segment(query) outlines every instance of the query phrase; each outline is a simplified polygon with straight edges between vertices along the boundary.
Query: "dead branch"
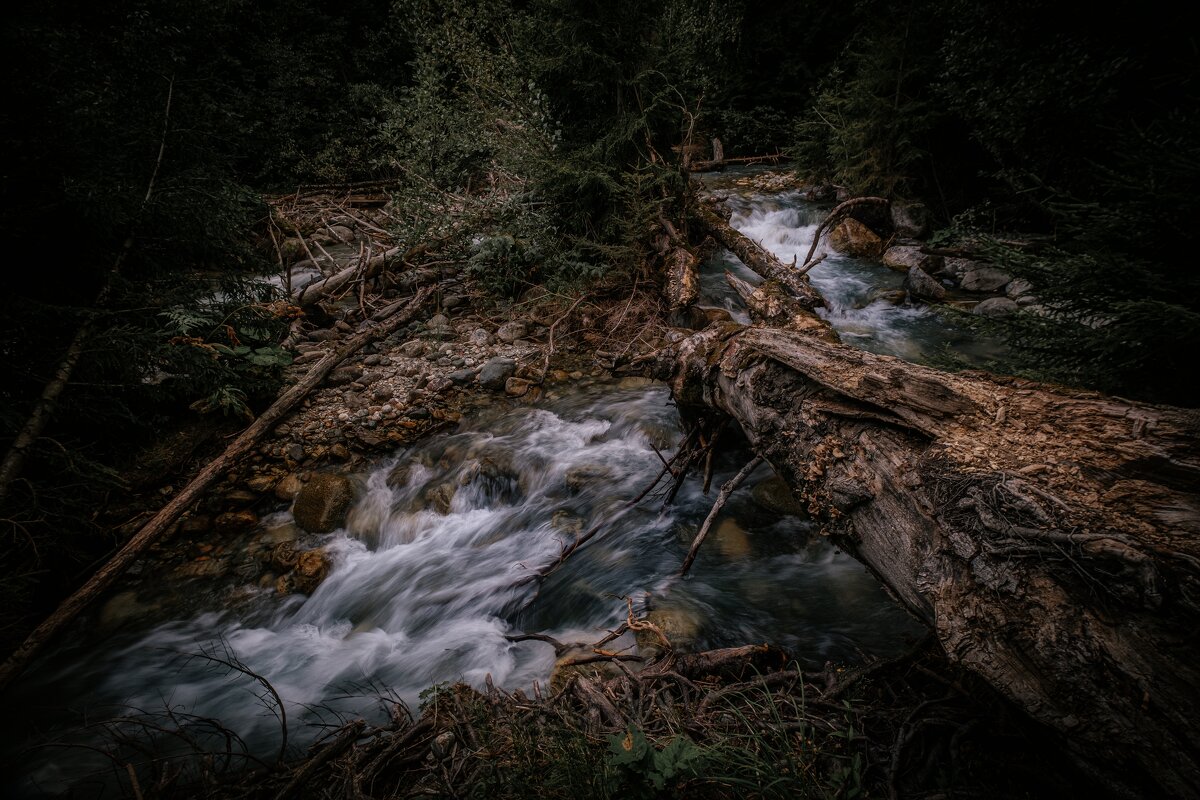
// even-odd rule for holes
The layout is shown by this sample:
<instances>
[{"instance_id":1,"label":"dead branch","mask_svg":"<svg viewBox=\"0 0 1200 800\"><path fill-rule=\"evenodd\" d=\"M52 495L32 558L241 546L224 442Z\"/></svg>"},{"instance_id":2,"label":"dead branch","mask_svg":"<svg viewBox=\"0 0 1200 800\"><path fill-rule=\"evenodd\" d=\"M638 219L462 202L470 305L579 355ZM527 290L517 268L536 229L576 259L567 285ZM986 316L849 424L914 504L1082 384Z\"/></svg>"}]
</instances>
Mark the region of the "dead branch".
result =
<instances>
[{"instance_id":1,"label":"dead branch","mask_svg":"<svg viewBox=\"0 0 1200 800\"><path fill-rule=\"evenodd\" d=\"M764 460L761 456L756 455L732 478L724 484L713 506L696 536L683 563L680 572L681 577L686 575L695 559L713 523L730 496L741 484Z\"/></svg>"},{"instance_id":2,"label":"dead branch","mask_svg":"<svg viewBox=\"0 0 1200 800\"><path fill-rule=\"evenodd\" d=\"M804 274L814 267L819 262L812 259L823 233L832 226L834 222L838 221L852 209L864 205L878 204L889 205L891 201L886 198L870 196L852 198L845 201L834 208L820 225L815 233L804 263L799 273Z\"/></svg>"}]
</instances>

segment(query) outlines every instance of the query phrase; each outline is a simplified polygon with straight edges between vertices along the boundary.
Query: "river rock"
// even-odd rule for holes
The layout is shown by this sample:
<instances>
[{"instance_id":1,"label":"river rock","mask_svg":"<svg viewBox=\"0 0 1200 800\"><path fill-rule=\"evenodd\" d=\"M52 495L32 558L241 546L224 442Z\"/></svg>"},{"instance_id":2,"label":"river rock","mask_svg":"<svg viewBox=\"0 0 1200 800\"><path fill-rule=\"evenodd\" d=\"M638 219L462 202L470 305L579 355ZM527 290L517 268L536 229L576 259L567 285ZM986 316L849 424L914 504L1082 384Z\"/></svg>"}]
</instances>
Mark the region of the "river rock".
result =
<instances>
[{"instance_id":1,"label":"river rock","mask_svg":"<svg viewBox=\"0 0 1200 800\"><path fill-rule=\"evenodd\" d=\"M900 202L892 202L890 209L891 222L898 236L912 238L920 238L925 236L929 229L930 221L930 214L928 209L923 203L915 202L908 203Z\"/></svg>"},{"instance_id":2,"label":"river rock","mask_svg":"<svg viewBox=\"0 0 1200 800\"><path fill-rule=\"evenodd\" d=\"M318 473L313 475L297 494L293 509L293 515L298 526L309 533L328 533L343 525L350 505L354 498L353 484L344 476L328 473Z\"/></svg>"},{"instance_id":3,"label":"river rock","mask_svg":"<svg viewBox=\"0 0 1200 800\"><path fill-rule=\"evenodd\" d=\"M334 238L343 243L349 243L354 241L355 237L354 231L343 225L334 225L329 229Z\"/></svg>"},{"instance_id":4,"label":"river rock","mask_svg":"<svg viewBox=\"0 0 1200 800\"><path fill-rule=\"evenodd\" d=\"M549 690L552 695L562 691L571 679L577 676L597 683L622 674L613 661L596 661L583 664L572 664L574 660L595 656L594 652L588 648L571 648L555 661L549 680Z\"/></svg>"},{"instance_id":5,"label":"river rock","mask_svg":"<svg viewBox=\"0 0 1200 800\"><path fill-rule=\"evenodd\" d=\"M214 522L214 531L221 535L233 535L247 531L255 527L258 522L258 517L253 511L245 509L223 513L217 516Z\"/></svg>"},{"instance_id":6,"label":"river rock","mask_svg":"<svg viewBox=\"0 0 1200 800\"><path fill-rule=\"evenodd\" d=\"M503 389L506 382L514 373L516 369L516 363L514 359L505 357L497 357L491 359L484 364L479 373L479 384L488 389Z\"/></svg>"},{"instance_id":7,"label":"river rock","mask_svg":"<svg viewBox=\"0 0 1200 800\"><path fill-rule=\"evenodd\" d=\"M298 553L293 576L294 587L296 591L310 595L328 575L332 565L331 559L323 549L314 549Z\"/></svg>"},{"instance_id":8,"label":"river rock","mask_svg":"<svg viewBox=\"0 0 1200 800\"><path fill-rule=\"evenodd\" d=\"M289 473L276 482L274 488L274 494L279 500L292 501L303 486L303 482L296 473Z\"/></svg>"},{"instance_id":9,"label":"river rock","mask_svg":"<svg viewBox=\"0 0 1200 800\"><path fill-rule=\"evenodd\" d=\"M526 395L529 391L533 381L524 378L516 377L509 377L505 384L505 393L510 396L519 397Z\"/></svg>"},{"instance_id":10,"label":"river rock","mask_svg":"<svg viewBox=\"0 0 1200 800\"><path fill-rule=\"evenodd\" d=\"M697 641L702 627L701 619L694 611L684 608L661 608L649 612L644 619L658 628L677 652L689 652ZM664 649L662 641L652 629L635 630L635 639L640 654L651 657Z\"/></svg>"},{"instance_id":11,"label":"river rock","mask_svg":"<svg viewBox=\"0 0 1200 800\"><path fill-rule=\"evenodd\" d=\"M940 302L946 297L946 289L935 279L918 267L913 267L908 271L904 286L912 297L930 301Z\"/></svg>"},{"instance_id":12,"label":"river rock","mask_svg":"<svg viewBox=\"0 0 1200 800\"><path fill-rule=\"evenodd\" d=\"M511 344L518 339L525 337L528 333L528 327L524 321L517 320L505 323L497 330L496 337L501 341L507 344Z\"/></svg>"},{"instance_id":13,"label":"river rock","mask_svg":"<svg viewBox=\"0 0 1200 800\"><path fill-rule=\"evenodd\" d=\"M1029 295L1032 290L1032 285L1028 280L1021 278L1014 278L1005 288L1005 293L1008 298L1015 300L1025 296Z\"/></svg>"},{"instance_id":14,"label":"river rock","mask_svg":"<svg viewBox=\"0 0 1200 800\"><path fill-rule=\"evenodd\" d=\"M399 348L400 355L410 358L418 358L424 355L427 351L428 347L424 341L418 339L408 341L402 344Z\"/></svg>"},{"instance_id":15,"label":"river rock","mask_svg":"<svg viewBox=\"0 0 1200 800\"><path fill-rule=\"evenodd\" d=\"M450 512L453 499L457 491L457 484L451 481L436 485L427 489L423 494L427 505L439 513L444 515Z\"/></svg>"},{"instance_id":16,"label":"river rock","mask_svg":"<svg viewBox=\"0 0 1200 800\"><path fill-rule=\"evenodd\" d=\"M1002 290L1014 277L1005 271L989 266L977 266L963 274L960 285L964 290L976 292L990 292Z\"/></svg>"},{"instance_id":17,"label":"river rock","mask_svg":"<svg viewBox=\"0 0 1200 800\"><path fill-rule=\"evenodd\" d=\"M856 257L869 258L878 258L882 250L882 240L864 224L853 218L846 218L833 228L828 239L830 245L835 251Z\"/></svg>"},{"instance_id":18,"label":"river rock","mask_svg":"<svg viewBox=\"0 0 1200 800\"><path fill-rule=\"evenodd\" d=\"M469 341L472 345L479 346L486 346L492 342L492 336L488 331L482 328L477 328L470 333Z\"/></svg>"},{"instance_id":19,"label":"river rock","mask_svg":"<svg viewBox=\"0 0 1200 800\"><path fill-rule=\"evenodd\" d=\"M590 484L607 479L612 476L612 471L608 466L601 464L583 464L568 469L565 473L564 478L567 488L573 493L577 493Z\"/></svg>"},{"instance_id":20,"label":"river rock","mask_svg":"<svg viewBox=\"0 0 1200 800\"><path fill-rule=\"evenodd\" d=\"M757 484L752 491L752 497L758 504L767 509L778 514L800 516L806 513L802 504L798 501L785 481L776 474Z\"/></svg>"},{"instance_id":21,"label":"river rock","mask_svg":"<svg viewBox=\"0 0 1200 800\"><path fill-rule=\"evenodd\" d=\"M877 301L882 301L894 305L900 305L907 299L907 292L903 289L893 289L881 288L874 290L869 294L865 305L869 305Z\"/></svg>"},{"instance_id":22,"label":"river rock","mask_svg":"<svg viewBox=\"0 0 1200 800\"><path fill-rule=\"evenodd\" d=\"M975 306L972 313L986 317L997 318L1007 317L1018 312L1020 308L1016 302L1006 297L995 297L984 300Z\"/></svg>"},{"instance_id":23,"label":"river rock","mask_svg":"<svg viewBox=\"0 0 1200 800\"><path fill-rule=\"evenodd\" d=\"M735 561L743 560L751 554L753 549L747 532L732 518L725 518L716 524L712 534L718 551L726 560Z\"/></svg>"},{"instance_id":24,"label":"river rock","mask_svg":"<svg viewBox=\"0 0 1200 800\"><path fill-rule=\"evenodd\" d=\"M154 611L156 606L141 603L135 591L125 591L114 595L103 605L99 614L99 626L104 630L112 630L127 622L143 617Z\"/></svg>"},{"instance_id":25,"label":"river rock","mask_svg":"<svg viewBox=\"0 0 1200 800\"><path fill-rule=\"evenodd\" d=\"M446 376L454 385L464 386L470 383L475 379L476 371L472 368L465 368L450 373Z\"/></svg>"},{"instance_id":26,"label":"river rock","mask_svg":"<svg viewBox=\"0 0 1200 800\"><path fill-rule=\"evenodd\" d=\"M940 258L922 253L920 246L904 245L897 245L887 249L882 258L882 263L890 268L900 271L906 271L913 267L918 267L929 273L934 272L941 267Z\"/></svg>"}]
</instances>

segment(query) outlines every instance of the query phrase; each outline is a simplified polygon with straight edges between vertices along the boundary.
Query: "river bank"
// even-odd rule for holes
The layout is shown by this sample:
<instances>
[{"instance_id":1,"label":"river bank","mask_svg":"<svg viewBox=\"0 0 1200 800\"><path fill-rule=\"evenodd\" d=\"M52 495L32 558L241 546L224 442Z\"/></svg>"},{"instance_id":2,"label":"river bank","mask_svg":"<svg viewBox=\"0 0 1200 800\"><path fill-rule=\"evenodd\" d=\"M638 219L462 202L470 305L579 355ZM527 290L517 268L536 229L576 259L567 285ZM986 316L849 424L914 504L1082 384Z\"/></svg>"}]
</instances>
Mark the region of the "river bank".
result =
<instances>
[{"instance_id":1,"label":"river bank","mask_svg":"<svg viewBox=\"0 0 1200 800\"><path fill-rule=\"evenodd\" d=\"M581 303L542 294L499 319L486 316L464 294L344 365L194 514L182 524L177 538L100 609L92 648L86 635L58 656L64 667L41 672L46 688L80 685L84 697L144 709L163 696L199 718L226 720L255 759L280 748L280 728L245 701L244 679L256 676L277 689L294 722L362 715L379 693L414 706L429 684L464 679L498 703L489 682L514 704L554 683L555 648L509 640L530 631L559 640L599 641L607 631L649 620L679 654L759 640L785 645L797 660L770 664L771 675L791 663L799 693L835 691L838 665L888 660L907 650L916 631L863 570L815 534L786 490L754 489L746 505L730 504L711 544L721 563L688 582L666 582L709 504L698 486L685 487L670 512L651 503L630 516L538 591L521 583L530 566L548 562L573 535L617 513L679 445L682 434L664 388L613 376L613 342L651 352L680 336L655 319L656 298L633 291ZM822 286L835 300L828 314L843 336L858 329L870 346L913 353L914 331L936 327L922 307L854 303L896 274L884 267L832 258ZM788 205L807 200L753 195L740 223L799 251L817 223ZM907 735L895 709L857 768L846 748L834 754L838 790L882 778L883 742ZM294 498L325 475L338 475L353 501L319 500L320 512L304 531ZM295 343L301 367L354 327L335 318ZM746 313L707 279L704 321ZM456 717L447 726L376 728L401 737L419 729L422 748L446 735L467 736ZM627 633L604 650L644 661L654 648ZM735 470L739 452L731 442L715 472L716 486ZM573 722L564 729L596 745L605 739ZM618 658L592 679L622 682ZM698 715L701 692L669 714ZM825 732L852 741L856 725L839 723ZM166 572L174 598L153 599ZM705 270L709 277L731 262L719 253ZM909 711L930 700L926 686L910 699ZM58 781L52 765L38 773L39 784ZM719 679L705 686L704 696L723 691ZM978 701L973 690L959 693L968 706Z\"/></svg>"}]
</instances>

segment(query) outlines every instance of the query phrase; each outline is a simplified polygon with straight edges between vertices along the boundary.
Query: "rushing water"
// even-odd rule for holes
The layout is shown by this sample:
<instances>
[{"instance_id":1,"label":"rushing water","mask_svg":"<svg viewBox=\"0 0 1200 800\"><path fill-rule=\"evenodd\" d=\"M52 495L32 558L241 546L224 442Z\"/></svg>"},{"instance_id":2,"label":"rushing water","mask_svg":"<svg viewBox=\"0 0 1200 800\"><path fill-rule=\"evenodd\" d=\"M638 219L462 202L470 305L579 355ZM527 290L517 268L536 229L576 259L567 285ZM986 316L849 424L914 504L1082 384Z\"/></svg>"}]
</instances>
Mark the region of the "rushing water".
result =
<instances>
[{"instance_id":1,"label":"rushing water","mask_svg":"<svg viewBox=\"0 0 1200 800\"><path fill-rule=\"evenodd\" d=\"M895 291L902 287L905 275L874 261L855 258L826 250L823 241L816 253L826 252L826 259L809 272L810 279L829 305L820 312L837 331L843 342L873 352L897 356L918 363L931 363L951 351L958 360L981 365L1003 359L1003 351L996 343L979 339L940 312L923 305L895 300ZM830 210L829 205L807 201L799 191L762 193L731 187L733 181L758 170L732 169L721 177L705 179L722 199L731 210L730 225L752 239L786 263L804 263L817 229ZM723 249L713 256L701 269L702 303L728 309L740 323L749 321L739 297L728 285L723 275L727 270L756 286L762 279Z\"/></svg>"},{"instance_id":2,"label":"rushing water","mask_svg":"<svg viewBox=\"0 0 1200 800\"><path fill-rule=\"evenodd\" d=\"M551 646L540 642L513 643L506 636L526 631L545 632L563 641L595 641L625 618L627 597L637 610L665 614L677 646L695 649L768 641L783 646L811 667L896 652L917 629L862 566L830 546L803 517L788 512L788 499L764 466L730 499L688 579L676 577L689 542L713 502L692 479L668 507L659 492L628 511L625 507L661 469L661 459L680 445L679 419L664 387L639 381L576 386L533 407L506 402L464 419L456 431L430 438L359 474L359 494L344 528L323 538L335 566L313 595L282 597L252 583L217 593L201 579L175 589L194 598L187 608L118 631L84 630L36 667L14 694L14 713L40 721L49 736L94 744L90 733L63 733L82 719L119 713L121 709L175 709L218 719L245 738L253 751L267 755L279 746L279 724L258 699L262 687L210 660L185 657L198 651L226 653L269 681L284 700L294 747L320 731L308 726L337 712L371 714L384 692L415 705L420 692L436 682L460 680L519 688L546 681L555 659ZM919 308L864 302L872 290L897 286L901 276L877 265L833 257L815 271L812 279L832 303L828 317L845 339L866 348L918 358L952 338L935 316ZM822 211L794 195L734 196L734 224L786 260L805 253ZM20 790L59 789L108 764L84 750L45 749L26 757ZM742 312L722 279L726 267L754 278L727 255L708 264L703 278L706 300ZM602 520L608 523L603 533L544 582L530 581L579 532ZM295 535L289 511L280 508L264 520L270 537L283 542ZM746 460L747 453L724 452L713 483L718 486ZM612 647L633 646L625 637Z\"/></svg>"}]
</instances>

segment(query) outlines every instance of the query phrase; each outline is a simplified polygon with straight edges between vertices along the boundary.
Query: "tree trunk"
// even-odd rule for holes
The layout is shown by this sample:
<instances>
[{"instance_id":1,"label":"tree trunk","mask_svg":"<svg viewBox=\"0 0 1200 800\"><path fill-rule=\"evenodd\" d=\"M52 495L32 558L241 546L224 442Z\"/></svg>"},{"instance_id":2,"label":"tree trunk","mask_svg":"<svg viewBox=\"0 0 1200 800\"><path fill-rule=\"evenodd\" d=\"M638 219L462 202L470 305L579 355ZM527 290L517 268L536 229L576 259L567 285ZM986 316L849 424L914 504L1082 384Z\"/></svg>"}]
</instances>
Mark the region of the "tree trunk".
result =
<instances>
[{"instance_id":1,"label":"tree trunk","mask_svg":"<svg viewBox=\"0 0 1200 800\"><path fill-rule=\"evenodd\" d=\"M803 308L811 309L825 306L824 300L803 275L797 274L794 266L785 265L765 249L729 225L716 210L701 201L692 207L693 213L703 228L725 247L735 254L746 266L764 278L775 280L789 291Z\"/></svg>"},{"instance_id":2,"label":"tree trunk","mask_svg":"<svg viewBox=\"0 0 1200 800\"><path fill-rule=\"evenodd\" d=\"M796 491L833 541L870 567L896 598L935 632L948 657L980 674L1035 718L1060 732L1071 752L1099 772L1118 793L1200 794L1200 650L1196 635L1200 602L1200 413L975 373L950 374L861 351L802 332L724 324L680 342L672 379L675 398L685 413L702 414L717 410L736 419L754 447Z\"/></svg>"},{"instance_id":3,"label":"tree trunk","mask_svg":"<svg viewBox=\"0 0 1200 800\"><path fill-rule=\"evenodd\" d=\"M341 362L370 342L388 335L411 320L433 292L432 286L420 290L401 313L350 338L316 363L302 379L282 393L275 402L232 442L220 456L211 462L81 587L63 602L53 614L40 624L0 667L0 690L17 677L46 644L107 589L153 544L169 532L178 518L240 458L248 452L266 432L289 412Z\"/></svg>"}]
</instances>

